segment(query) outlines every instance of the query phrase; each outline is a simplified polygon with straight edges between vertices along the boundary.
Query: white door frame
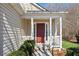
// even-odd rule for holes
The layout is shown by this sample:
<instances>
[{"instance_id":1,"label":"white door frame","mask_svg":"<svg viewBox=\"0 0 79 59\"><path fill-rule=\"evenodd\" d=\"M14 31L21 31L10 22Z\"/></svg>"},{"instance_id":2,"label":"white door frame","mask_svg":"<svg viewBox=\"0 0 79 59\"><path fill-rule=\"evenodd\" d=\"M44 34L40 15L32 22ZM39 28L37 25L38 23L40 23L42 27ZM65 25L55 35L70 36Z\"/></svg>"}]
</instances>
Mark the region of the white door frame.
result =
<instances>
[{"instance_id":1,"label":"white door frame","mask_svg":"<svg viewBox=\"0 0 79 59\"><path fill-rule=\"evenodd\" d=\"M47 31L49 32L48 28L49 24L48 22L34 22L35 26L35 44L40 44L36 42L36 38L37 34L36 31L37 33L37 25L35 24L40 23L44 23L45 25L45 33L44 42L46 42L46 23L47 25ZM42 44L44 44L43 42ZM47 35L48 37L48 34ZM48 39L48 38L47 37L47 39Z\"/></svg>"}]
</instances>

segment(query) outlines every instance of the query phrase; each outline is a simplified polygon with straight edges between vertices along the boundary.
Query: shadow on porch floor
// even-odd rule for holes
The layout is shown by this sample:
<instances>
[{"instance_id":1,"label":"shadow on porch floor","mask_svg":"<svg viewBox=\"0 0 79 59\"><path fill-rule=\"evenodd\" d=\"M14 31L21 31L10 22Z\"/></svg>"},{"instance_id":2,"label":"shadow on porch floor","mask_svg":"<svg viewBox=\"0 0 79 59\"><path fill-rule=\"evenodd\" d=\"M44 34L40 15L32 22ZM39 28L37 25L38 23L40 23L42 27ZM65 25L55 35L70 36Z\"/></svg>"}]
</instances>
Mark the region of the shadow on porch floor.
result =
<instances>
[{"instance_id":1,"label":"shadow on porch floor","mask_svg":"<svg viewBox=\"0 0 79 59\"><path fill-rule=\"evenodd\" d=\"M33 55L34 56L52 56L51 52L47 49L37 47L34 52Z\"/></svg>"}]
</instances>

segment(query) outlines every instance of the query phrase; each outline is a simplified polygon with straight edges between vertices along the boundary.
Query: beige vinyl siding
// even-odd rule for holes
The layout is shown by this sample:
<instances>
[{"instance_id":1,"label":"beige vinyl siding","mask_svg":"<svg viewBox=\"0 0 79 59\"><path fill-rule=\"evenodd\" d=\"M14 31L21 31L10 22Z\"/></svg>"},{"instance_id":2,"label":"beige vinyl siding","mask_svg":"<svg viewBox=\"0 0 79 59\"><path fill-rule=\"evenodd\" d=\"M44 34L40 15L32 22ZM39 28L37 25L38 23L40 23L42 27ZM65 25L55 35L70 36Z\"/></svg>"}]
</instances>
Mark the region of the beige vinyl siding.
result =
<instances>
[{"instance_id":1,"label":"beige vinyl siding","mask_svg":"<svg viewBox=\"0 0 79 59\"><path fill-rule=\"evenodd\" d=\"M2 22L3 28L2 26L3 30L0 30L0 32L4 32L2 33L3 37L2 40L3 38L2 42L0 37L0 40L2 43L3 41L2 45L3 43L3 55L6 55L12 51L13 51L19 48L20 47L21 33L21 28L20 24L21 26L20 21L21 19L18 13L14 10L10 4L0 4L0 12L2 16L0 19L1 23ZM1 50L2 50L2 46L0 49ZM1 37L1 33L0 35ZM0 44L0 46L1 46L1 45ZM1 24L0 25L1 26ZM0 28L1 28L1 27L0 27Z\"/></svg>"},{"instance_id":2,"label":"beige vinyl siding","mask_svg":"<svg viewBox=\"0 0 79 59\"><path fill-rule=\"evenodd\" d=\"M22 31L22 36L31 36L31 20L29 19L24 19L22 20L21 21L21 25L22 23L21 27L23 28Z\"/></svg>"},{"instance_id":3,"label":"beige vinyl siding","mask_svg":"<svg viewBox=\"0 0 79 59\"><path fill-rule=\"evenodd\" d=\"M2 32L3 34L2 30L3 31L2 19L2 13L0 11L0 55L3 55L3 37Z\"/></svg>"},{"instance_id":4,"label":"beige vinyl siding","mask_svg":"<svg viewBox=\"0 0 79 59\"><path fill-rule=\"evenodd\" d=\"M42 11L40 9L31 4L31 9L37 11Z\"/></svg>"}]
</instances>

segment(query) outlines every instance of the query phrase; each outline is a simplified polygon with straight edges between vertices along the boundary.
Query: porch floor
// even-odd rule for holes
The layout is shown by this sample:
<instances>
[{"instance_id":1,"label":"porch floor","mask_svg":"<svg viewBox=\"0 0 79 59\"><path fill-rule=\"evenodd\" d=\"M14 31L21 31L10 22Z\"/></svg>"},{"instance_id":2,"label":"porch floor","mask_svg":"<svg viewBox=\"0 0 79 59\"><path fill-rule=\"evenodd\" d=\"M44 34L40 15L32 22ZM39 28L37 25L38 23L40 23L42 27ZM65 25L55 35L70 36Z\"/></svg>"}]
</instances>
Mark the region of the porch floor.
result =
<instances>
[{"instance_id":1,"label":"porch floor","mask_svg":"<svg viewBox=\"0 0 79 59\"><path fill-rule=\"evenodd\" d=\"M34 50L33 56L52 56L51 51L50 53L49 49L46 49L38 47Z\"/></svg>"}]
</instances>

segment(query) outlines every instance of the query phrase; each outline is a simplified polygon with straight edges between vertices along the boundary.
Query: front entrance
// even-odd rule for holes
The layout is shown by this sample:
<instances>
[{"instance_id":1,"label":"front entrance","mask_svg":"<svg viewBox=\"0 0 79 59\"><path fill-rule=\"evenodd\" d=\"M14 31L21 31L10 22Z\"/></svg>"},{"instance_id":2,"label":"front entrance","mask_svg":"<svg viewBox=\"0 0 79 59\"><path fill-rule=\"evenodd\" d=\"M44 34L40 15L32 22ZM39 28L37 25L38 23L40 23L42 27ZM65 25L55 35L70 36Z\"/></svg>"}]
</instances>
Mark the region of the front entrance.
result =
<instances>
[{"instance_id":1,"label":"front entrance","mask_svg":"<svg viewBox=\"0 0 79 59\"><path fill-rule=\"evenodd\" d=\"M34 37L36 46L41 46L41 47L47 43L48 41L48 34L49 36L48 32L49 34L48 23L46 22L35 22L34 25Z\"/></svg>"},{"instance_id":2,"label":"front entrance","mask_svg":"<svg viewBox=\"0 0 79 59\"><path fill-rule=\"evenodd\" d=\"M44 40L45 34L45 23L37 23L36 26L37 30L36 28L36 43L44 43L46 41Z\"/></svg>"}]
</instances>

